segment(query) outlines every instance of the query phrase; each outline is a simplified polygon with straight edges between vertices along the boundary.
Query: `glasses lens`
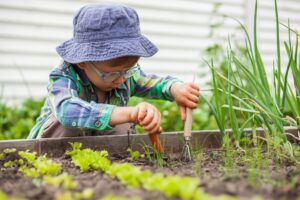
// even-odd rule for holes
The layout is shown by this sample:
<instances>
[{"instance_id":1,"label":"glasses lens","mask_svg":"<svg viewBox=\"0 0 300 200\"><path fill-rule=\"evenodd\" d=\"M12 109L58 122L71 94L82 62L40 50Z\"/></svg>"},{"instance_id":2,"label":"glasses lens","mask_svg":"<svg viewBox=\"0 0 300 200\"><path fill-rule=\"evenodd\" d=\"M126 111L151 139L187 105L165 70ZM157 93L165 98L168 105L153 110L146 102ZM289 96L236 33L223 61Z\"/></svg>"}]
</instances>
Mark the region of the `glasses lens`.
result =
<instances>
[{"instance_id":1,"label":"glasses lens","mask_svg":"<svg viewBox=\"0 0 300 200\"><path fill-rule=\"evenodd\" d=\"M138 64L127 71L125 72L112 72L104 74L101 73L92 62L92 67L100 78L101 78L106 82L112 82L116 80L117 79L122 76L127 79L134 75L134 74L140 70L140 68Z\"/></svg>"},{"instance_id":2,"label":"glasses lens","mask_svg":"<svg viewBox=\"0 0 300 200\"><path fill-rule=\"evenodd\" d=\"M109 72L111 73L107 73L104 79L106 82L111 82L117 79L121 76L123 75L119 72Z\"/></svg>"},{"instance_id":3,"label":"glasses lens","mask_svg":"<svg viewBox=\"0 0 300 200\"><path fill-rule=\"evenodd\" d=\"M133 67L126 72L124 74L125 79L126 78L130 78L132 76L137 72L139 71L139 66L135 66Z\"/></svg>"}]
</instances>

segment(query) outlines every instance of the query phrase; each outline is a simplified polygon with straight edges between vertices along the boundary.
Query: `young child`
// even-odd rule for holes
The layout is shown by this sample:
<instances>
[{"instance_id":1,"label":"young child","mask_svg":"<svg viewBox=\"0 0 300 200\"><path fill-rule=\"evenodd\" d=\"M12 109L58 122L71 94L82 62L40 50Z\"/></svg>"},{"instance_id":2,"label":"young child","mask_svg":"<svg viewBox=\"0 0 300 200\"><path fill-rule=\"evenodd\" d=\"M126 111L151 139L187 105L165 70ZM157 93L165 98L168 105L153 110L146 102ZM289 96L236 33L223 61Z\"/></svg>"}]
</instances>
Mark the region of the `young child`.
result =
<instances>
[{"instance_id":1,"label":"young child","mask_svg":"<svg viewBox=\"0 0 300 200\"><path fill-rule=\"evenodd\" d=\"M138 15L134 9L121 5L106 5L92 4L81 8L74 17L73 23L74 29L73 38L58 46L56 50L64 61L61 65L50 73L50 81L48 87L48 95L36 124L32 129L28 137L30 139L41 138L86 136L108 134L126 134L129 127L128 123L137 123L149 134L162 132L160 124L161 118L160 112L152 105L147 103L141 103L133 107L126 107L128 101L131 96L147 97L156 99L175 100L179 106L182 119L185 120L185 107L195 108L199 99L199 87L192 83L183 83L179 80L168 76L164 78L153 75L146 75L138 64L139 57L152 57L158 50L140 31Z\"/></svg>"}]
</instances>

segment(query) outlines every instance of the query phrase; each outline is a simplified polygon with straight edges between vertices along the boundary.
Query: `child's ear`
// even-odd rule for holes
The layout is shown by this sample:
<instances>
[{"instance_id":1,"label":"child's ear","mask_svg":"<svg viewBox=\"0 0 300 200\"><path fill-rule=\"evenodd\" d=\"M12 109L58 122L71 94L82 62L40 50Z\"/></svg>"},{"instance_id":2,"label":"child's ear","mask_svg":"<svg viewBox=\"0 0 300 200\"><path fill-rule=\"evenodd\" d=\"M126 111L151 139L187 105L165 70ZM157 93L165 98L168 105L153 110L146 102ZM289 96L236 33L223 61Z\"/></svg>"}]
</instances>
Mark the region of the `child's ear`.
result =
<instances>
[{"instance_id":1,"label":"child's ear","mask_svg":"<svg viewBox=\"0 0 300 200\"><path fill-rule=\"evenodd\" d=\"M78 63L77 65L80 69L84 70L87 66L87 63L83 62L82 63Z\"/></svg>"}]
</instances>

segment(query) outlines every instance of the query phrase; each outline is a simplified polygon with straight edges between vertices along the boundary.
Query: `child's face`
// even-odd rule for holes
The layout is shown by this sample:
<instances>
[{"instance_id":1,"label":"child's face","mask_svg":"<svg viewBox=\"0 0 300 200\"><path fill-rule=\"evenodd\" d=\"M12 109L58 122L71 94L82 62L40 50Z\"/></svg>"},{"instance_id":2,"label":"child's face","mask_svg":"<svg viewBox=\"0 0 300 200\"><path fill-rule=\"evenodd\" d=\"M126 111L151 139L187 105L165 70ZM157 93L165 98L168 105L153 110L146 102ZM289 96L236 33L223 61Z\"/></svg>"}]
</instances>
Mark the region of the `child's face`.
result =
<instances>
[{"instance_id":1,"label":"child's face","mask_svg":"<svg viewBox=\"0 0 300 200\"><path fill-rule=\"evenodd\" d=\"M89 62L79 63L78 66L85 71L85 72L89 79L99 90L104 91L106 92L116 88L124 82L126 81L126 79L123 75L115 78L114 80L108 78L105 76L112 72L121 72L120 75L121 73L126 72L136 65L136 64L139 59L139 57L131 56L125 56L127 57L123 57L111 60L94 62L93 63ZM98 73L98 75L96 71L100 71ZM113 74L117 74L119 73L115 73ZM101 75L103 76L98 76Z\"/></svg>"}]
</instances>

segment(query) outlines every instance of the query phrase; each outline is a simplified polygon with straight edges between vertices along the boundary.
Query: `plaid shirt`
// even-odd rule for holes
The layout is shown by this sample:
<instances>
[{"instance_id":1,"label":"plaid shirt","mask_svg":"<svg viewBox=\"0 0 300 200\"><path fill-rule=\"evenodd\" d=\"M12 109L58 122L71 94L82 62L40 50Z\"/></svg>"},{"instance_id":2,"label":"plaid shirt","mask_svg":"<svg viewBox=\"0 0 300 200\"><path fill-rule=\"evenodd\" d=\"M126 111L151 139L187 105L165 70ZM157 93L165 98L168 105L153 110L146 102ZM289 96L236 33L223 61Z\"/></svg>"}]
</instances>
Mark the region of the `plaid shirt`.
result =
<instances>
[{"instance_id":1,"label":"plaid shirt","mask_svg":"<svg viewBox=\"0 0 300 200\"><path fill-rule=\"evenodd\" d=\"M109 123L112 110L115 106L126 106L130 97L132 96L145 97L155 99L173 100L170 90L171 86L174 82L179 82L180 80L168 76L163 78L155 75L146 75L141 69L117 88L110 91L107 96L105 103L98 103L97 97L95 94L93 86L83 71L74 65L66 62L63 62L61 66L53 70L50 74L50 80L47 88L48 90L48 95L40 115L37 119L36 125L31 130L28 139L34 139L39 137L43 129L43 125L53 114L63 126L67 127L87 129L98 130L109 130L113 128L109 126Z\"/></svg>"}]
</instances>

